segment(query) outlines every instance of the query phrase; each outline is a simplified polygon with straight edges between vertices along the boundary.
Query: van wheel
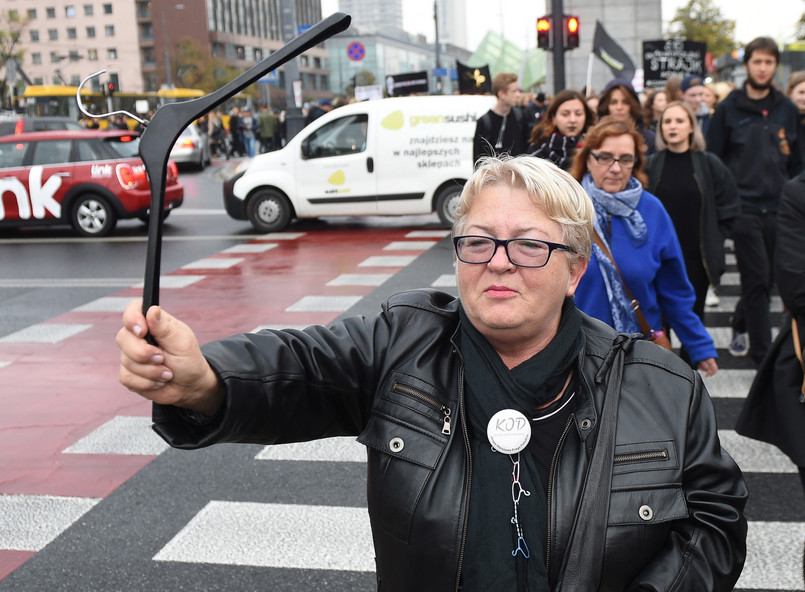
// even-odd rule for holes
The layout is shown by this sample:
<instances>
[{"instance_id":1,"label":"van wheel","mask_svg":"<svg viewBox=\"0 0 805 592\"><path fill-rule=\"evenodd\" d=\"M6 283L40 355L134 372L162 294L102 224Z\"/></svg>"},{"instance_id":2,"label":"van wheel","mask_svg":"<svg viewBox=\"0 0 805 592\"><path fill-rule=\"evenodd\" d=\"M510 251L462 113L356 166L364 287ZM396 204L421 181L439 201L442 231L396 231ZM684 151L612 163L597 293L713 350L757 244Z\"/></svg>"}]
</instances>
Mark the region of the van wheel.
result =
<instances>
[{"instance_id":1,"label":"van wheel","mask_svg":"<svg viewBox=\"0 0 805 592\"><path fill-rule=\"evenodd\" d=\"M101 237L109 235L115 228L117 221L117 215L110 204L105 198L92 194L81 195L74 203L71 216L72 226L79 235L90 237Z\"/></svg>"},{"instance_id":2,"label":"van wheel","mask_svg":"<svg viewBox=\"0 0 805 592\"><path fill-rule=\"evenodd\" d=\"M261 232L273 232L280 231L287 227L291 219L291 206L286 197L274 190L263 189L256 192L249 200L247 208L248 217L255 229Z\"/></svg>"},{"instance_id":3,"label":"van wheel","mask_svg":"<svg viewBox=\"0 0 805 592\"><path fill-rule=\"evenodd\" d=\"M452 226L456 218L456 210L462 189L462 186L451 184L440 191L436 199L436 211L442 223L448 227Z\"/></svg>"}]
</instances>

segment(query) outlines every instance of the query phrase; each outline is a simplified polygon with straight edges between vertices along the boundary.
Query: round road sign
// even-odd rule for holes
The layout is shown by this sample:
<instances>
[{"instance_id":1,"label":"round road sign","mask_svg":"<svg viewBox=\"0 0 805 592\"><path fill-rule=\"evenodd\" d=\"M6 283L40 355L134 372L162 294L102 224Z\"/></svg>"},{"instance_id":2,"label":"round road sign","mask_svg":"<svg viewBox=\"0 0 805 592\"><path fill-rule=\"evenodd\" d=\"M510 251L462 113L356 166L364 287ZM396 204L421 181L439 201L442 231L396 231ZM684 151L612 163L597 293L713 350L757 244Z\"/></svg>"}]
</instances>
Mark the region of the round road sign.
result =
<instances>
[{"instance_id":1,"label":"round road sign","mask_svg":"<svg viewBox=\"0 0 805 592\"><path fill-rule=\"evenodd\" d=\"M356 41L349 44L347 48L347 54L350 60L354 61L358 61L362 60L365 56L366 52L365 46L361 43Z\"/></svg>"}]
</instances>

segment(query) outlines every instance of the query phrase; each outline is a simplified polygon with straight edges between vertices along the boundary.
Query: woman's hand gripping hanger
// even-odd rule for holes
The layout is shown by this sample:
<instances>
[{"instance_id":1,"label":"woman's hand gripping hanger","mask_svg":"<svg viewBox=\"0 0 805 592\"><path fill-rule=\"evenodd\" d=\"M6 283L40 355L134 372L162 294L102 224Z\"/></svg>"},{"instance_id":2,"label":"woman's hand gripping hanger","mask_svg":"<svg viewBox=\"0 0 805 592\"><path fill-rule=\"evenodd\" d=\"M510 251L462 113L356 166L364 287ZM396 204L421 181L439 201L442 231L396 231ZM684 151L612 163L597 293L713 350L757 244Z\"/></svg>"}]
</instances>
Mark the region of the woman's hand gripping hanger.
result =
<instances>
[{"instance_id":1,"label":"woman's hand gripping hanger","mask_svg":"<svg viewBox=\"0 0 805 592\"><path fill-rule=\"evenodd\" d=\"M219 89L205 96L183 102L165 104L159 107L149 123L125 111L118 111L97 115L85 110L81 100L81 89L88 80L105 72L101 70L84 79L78 87L76 98L80 111L85 115L95 118L104 118L116 114L125 114L146 126L140 141L139 152L149 178L151 195L145 276L142 309L144 315L150 307L159 303L159 283L163 218L160 214L164 208L167 167L170 151L183 129L196 120L259 79L305 51L347 28L352 18L342 13L335 13L292 40L277 51ZM156 343L149 334L149 342Z\"/></svg>"}]
</instances>

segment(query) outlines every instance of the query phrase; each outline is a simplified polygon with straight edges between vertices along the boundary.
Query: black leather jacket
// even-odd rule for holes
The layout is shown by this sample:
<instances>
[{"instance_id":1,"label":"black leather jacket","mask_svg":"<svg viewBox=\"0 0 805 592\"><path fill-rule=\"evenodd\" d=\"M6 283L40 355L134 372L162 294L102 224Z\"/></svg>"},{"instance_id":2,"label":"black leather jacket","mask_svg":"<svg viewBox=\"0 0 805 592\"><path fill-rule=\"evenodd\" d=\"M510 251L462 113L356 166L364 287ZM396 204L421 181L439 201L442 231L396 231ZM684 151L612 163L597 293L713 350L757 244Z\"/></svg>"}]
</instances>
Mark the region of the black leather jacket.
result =
<instances>
[{"instance_id":1,"label":"black leather jacket","mask_svg":"<svg viewBox=\"0 0 805 592\"><path fill-rule=\"evenodd\" d=\"M332 326L241 335L206 345L203 351L228 390L224 409L210 422L195 422L189 413L170 407L154 406L155 429L175 448L196 448L220 442L278 443L354 434L368 449L368 504L376 555L379 591L447 591L459 589L472 467L463 406L463 364L453 340L458 324L458 300L433 290L396 294L375 319L349 318ZM699 376L674 355L650 343L636 342L626 358L620 404L605 554L589 560L605 562L600 590L731 590L740 573L745 556L746 522L742 513L747 494L739 468L719 446L713 407ZM606 385L593 380L616 335L611 328L584 315L586 343L579 357L580 391L557 450L549 486L548 572L552 585L557 581L584 483Z\"/></svg>"}]
</instances>

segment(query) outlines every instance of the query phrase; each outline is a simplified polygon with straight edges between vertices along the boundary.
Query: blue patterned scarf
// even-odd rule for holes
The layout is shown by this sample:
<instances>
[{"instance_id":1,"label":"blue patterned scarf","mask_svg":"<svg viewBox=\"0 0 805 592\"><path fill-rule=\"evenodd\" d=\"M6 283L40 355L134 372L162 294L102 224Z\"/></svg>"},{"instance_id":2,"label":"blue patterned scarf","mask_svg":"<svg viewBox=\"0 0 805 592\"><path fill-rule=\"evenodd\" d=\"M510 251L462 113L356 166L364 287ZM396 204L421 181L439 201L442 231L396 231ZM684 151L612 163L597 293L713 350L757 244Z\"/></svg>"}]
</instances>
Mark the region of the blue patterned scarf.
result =
<instances>
[{"instance_id":1,"label":"blue patterned scarf","mask_svg":"<svg viewBox=\"0 0 805 592\"><path fill-rule=\"evenodd\" d=\"M631 242L636 247L644 245L648 237L647 227L637 208L643 189L642 184L634 177L630 177L627 187L622 191L615 194L608 193L595 185L590 174L588 172L582 179L582 186L592 199L596 213L594 223L595 231L612 254L611 242L604 231L607 226L608 215L621 217ZM592 247L606 288L614 328L618 331L630 334L641 332L636 315L629 299L626 294L621 276L610 259L597 244L593 243Z\"/></svg>"}]
</instances>

